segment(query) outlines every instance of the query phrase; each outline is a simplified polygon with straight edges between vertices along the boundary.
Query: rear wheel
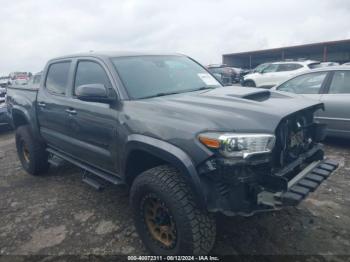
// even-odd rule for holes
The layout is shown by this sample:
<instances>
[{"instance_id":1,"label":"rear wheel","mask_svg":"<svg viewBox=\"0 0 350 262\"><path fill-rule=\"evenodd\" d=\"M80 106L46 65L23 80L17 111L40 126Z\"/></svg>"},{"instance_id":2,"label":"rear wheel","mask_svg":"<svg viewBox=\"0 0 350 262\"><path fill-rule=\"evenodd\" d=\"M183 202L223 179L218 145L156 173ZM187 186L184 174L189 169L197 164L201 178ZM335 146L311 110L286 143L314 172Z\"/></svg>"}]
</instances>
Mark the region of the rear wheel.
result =
<instances>
[{"instance_id":1,"label":"rear wheel","mask_svg":"<svg viewBox=\"0 0 350 262\"><path fill-rule=\"evenodd\" d=\"M256 85L254 81L250 80L249 80L245 82L244 86L249 87L256 87Z\"/></svg>"},{"instance_id":2,"label":"rear wheel","mask_svg":"<svg viewBox=\"0 0 350 262\"><path fill-rule=\"evenodd\" d=\"M48 155L43 144L38 141L33 137L30 127L28 125L19 126L16 130L16 143L17 153L23 167L29 174L34 175L39 175L44 173L48 170L49 166L48 159Z\"/></svg>"},{"instance_id":3,"label":"rear wheel","mask_svg":"<svg viewBox=\"0 0 350 262\"><path fill-rule=\"evenodd\" d=\"M162 255L174 255L207 254L212 248L215 241L216 231L216 226L214 218L205 211L199 209L194 201L192 193L183 177L174 169L168 166L160 166L151 169L143 173L136 178L131 189L131 202L136 228L147 249L153 254Z\"/></svg>"}]
</instances>

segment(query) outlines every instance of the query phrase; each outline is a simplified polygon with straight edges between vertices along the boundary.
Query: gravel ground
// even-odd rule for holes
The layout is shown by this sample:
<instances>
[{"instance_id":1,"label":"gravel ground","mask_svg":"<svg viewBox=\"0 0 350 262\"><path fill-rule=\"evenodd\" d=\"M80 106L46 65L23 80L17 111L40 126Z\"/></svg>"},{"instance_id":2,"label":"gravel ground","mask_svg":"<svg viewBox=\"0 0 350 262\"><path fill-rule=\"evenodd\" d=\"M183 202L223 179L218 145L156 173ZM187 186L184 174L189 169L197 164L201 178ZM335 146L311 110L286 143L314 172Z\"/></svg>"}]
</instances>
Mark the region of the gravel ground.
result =
<instances>
[{"instance_id":1,"label":"gravel ground","mask_svg":"<svg viewBox=\"0 0 350 262\"><path fill-rule=\"evenodd\" d=\"M32 254L55 255L112 254L147 254L135 231L128 202L128 191L124 188L110 187L101 192L96 191L81 181L81 170L69 165L51 169L47 175L40 177L33 177L26 174L21 167L16 154L13 133L6 131L0 131L0 254ZM240 254L318 254L329 255L334 254L343 255L350 254L350 195L348 191L350 187L350 141L333 139L326 141L325 149L329 157L340 161L341 165L337 172L306 200L296 208L289 208L281 211L262 214L247 218L239 217L229 218L219 217L217 242L212 252L215 255Z\"/></svg>"}]
</instances>

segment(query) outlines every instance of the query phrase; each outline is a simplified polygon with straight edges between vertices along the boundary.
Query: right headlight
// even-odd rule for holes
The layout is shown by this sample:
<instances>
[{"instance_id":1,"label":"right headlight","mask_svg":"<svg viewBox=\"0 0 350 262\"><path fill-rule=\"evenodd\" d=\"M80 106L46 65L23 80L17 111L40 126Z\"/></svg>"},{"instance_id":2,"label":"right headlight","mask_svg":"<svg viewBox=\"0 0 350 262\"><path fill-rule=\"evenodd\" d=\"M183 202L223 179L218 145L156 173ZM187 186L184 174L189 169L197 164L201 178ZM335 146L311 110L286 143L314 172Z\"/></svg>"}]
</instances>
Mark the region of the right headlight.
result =
<instances>
[{"instance_id":1,"label":"right headlight","mask_svg":"<svg viewBox=\"0 0 350 262\"><path fill-rule=\"evenodd\" d=\"M215 149L226 158L242 158L244 159L252 155L264 153L270 153L275 145L275 136L270 134L261 134L239 133L222 133L210 132L206 133L203 133L199 135L200 142L209 148Z\"/></svg>"}]
</instances>

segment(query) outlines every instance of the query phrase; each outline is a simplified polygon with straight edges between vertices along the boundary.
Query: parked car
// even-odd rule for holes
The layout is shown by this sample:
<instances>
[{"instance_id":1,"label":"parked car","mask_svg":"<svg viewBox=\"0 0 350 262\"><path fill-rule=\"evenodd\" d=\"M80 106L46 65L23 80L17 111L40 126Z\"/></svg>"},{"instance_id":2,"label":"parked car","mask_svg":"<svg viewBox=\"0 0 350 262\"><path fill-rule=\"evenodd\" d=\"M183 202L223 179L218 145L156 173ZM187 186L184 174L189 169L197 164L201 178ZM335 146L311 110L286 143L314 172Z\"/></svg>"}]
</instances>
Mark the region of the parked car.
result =
<instances>
[{"instance_id":1,"label":"parked car","mask_svg":"<svg viewBox=\"0 0 350 262\"><path fill-rule=\"evenodd\" d=\"M318 64L317 64L312 67L312 69L327 67L332 66L337 66L341 65L337 62L322 62Z\"/></svg>"},{"instance_id":2,"label":"parked car","mask_svg":"<svg viewBox=\"0 0 350 262\"><path fill-rule=\"evenodd\" d=\"M259 65L255 68L253 69L248 69L242 70L240 77L240 83L242 86L246 86L246 84L244 78L246 75L251 74L257 73L262 71L263 69L269 65L271 64L269 63L264 63ZM249 83L248 84L249 86Z\"/></svg>"},{"instance_id":3,"label":"parked car","mask_svg":"<svg viewBox=\"0 0 350 262\"><path fill-rule=\"evenodd\" d=\"M224 85L231 85L239 82L240 73L240 69L227 66L228 65L210 65L206 68Z\"/></svg>"},{"instance_id":4,"label":"parked car","mask_svg":"<svg viewBox=\"0 0 350 262\"><path fill-rule=\"evenodd\" d=\"M8 124L7 109L5 101L1 101L0 99L0 126L6 125Z\"/></svg>"},{"instance_id":5,"label":"parked car","mask_svg":"<svg viewBox=\"0 0 350 262\"><path fill-rule=\"evenodd\" d=\"M350 66L350 62L345 62L347 63L341 64L344 66Z\"/></svg>"},{"instance_id":6,"label":"parked car","mask_svg":"<svg viewBox=\"0 0 350 262\"><path fill-rule=\"evenodd\" d=\"M257 69L252 73L245 76L244 75L243 86L251 87L270 88L288 79L297 74L302 72L309 71L315 67L315 66L320 64L319 62L315 61L308 60L306 61L277 62L265 64L261 67L257 67Z\"/></svg>"},{"instance_id":7,"label":"parked car","mask_svg":"<svg viewBox=\"0 0 350 262\"><path fill-rule=\"evenodd\" d=\"M14 73L10 73L10 77L12 81L11 80L11 85L19 86L27 84L32 75L30 72L12 72Z\"/></svg>"},{"instance_id":8,"label":"parked car","mask_svg":"<svg viewBox=\"0 0 350 262\"><path fill-rule=\"evenodd\" d=\"M0 103L4 102L6 97L7 89L2 87L0 87Z\"/></svg>"},{"instance_id":9,"label":"parked car","mask_svg":"<svg viewBox=\"0 0 350 262\"><path fill-rule=\"evenodd\" d=\"M327 132L329 136L333 136L350 138L350 67L341 66L318 69L311 72L301 74L275 87L274 90L296 93L323 103L325 104L325 110L316 112L316 119L322 123L327 124L328 128Z\"/></svg>"},{"instance_id":10,"label":"parked car","mask_svg":"<svg viewBox=\"0 0 350 262\"><path fill-rule=\"evenodd\" d=\"M29 174L40 175L46 172L50 164L57 166L63 159L85 170L84 181L96 188L102 188L101 180L130 187L130 201L136 228L147 249L153 254L162 255L207 254L215 242L216 228L214 213L221 213L228 216L242 215L249 216L259 212L277 210L283 207L296 205L319 186L338 167L336 162L324 159L324 153L320 143L325 133L325 126L314 121L313 114L323 107L322 103L290 94L281 94L260 89L239 87L224 87L202 66L186 56L174 54L116 53L89 53L72 56L66 56L53 59L48 62L43 72L39 90L15 87L8 88L7 100L11 121L16 131L16 144L18 155L23 167Z\"/></svg>"},{"instance_id":11,"label":"parked car","mask_svg":"<svg viewBox=\"0 0 350 262\"><path fill-rule=\"evenodd\" d=\"M11 80L10 77L0 77L0 88L3 87L1 88L5 88L10 84Z\"/></svg>"}]
</instances>

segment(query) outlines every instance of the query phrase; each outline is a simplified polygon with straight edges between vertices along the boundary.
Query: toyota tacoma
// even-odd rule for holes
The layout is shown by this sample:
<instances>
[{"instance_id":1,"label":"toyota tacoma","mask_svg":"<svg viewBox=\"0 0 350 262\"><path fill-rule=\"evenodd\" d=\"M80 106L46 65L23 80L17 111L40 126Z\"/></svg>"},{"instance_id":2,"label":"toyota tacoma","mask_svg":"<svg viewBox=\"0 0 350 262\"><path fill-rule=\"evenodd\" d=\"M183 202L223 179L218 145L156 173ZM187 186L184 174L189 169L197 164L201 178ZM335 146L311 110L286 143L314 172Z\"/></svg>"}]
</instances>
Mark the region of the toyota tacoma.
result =
<instances>
[{"instance_id":1,"label":"toyota tacoma","mask_svg":"<svg viewBox=\"0 0 350 262\"><path fill-rule=\"evenodd\" d=\"M50 60L43 71L39 90L19 87L8 88L7 108L12 124L16 131L16 145L19 159L24 169L31 175L40 175L46 172L50 165L56 166L65 160L83 169L83 181L98 189L108 184L127 185L130 189L130 203L136 228L144 244L152 254L172 255L183 254L207 254L213 246L216 234L215 214L250 216L258 212L277 210L287 206L295 206L317 188L338 167L336 162L326 159L320 142L324 137L326 127L314 120L314 112L322 110L324 104L291 94L244 87L224 87L201 65L189 57L178 54L138 53L92 53L60 57Z\"/></svg>"}]
</instances>

